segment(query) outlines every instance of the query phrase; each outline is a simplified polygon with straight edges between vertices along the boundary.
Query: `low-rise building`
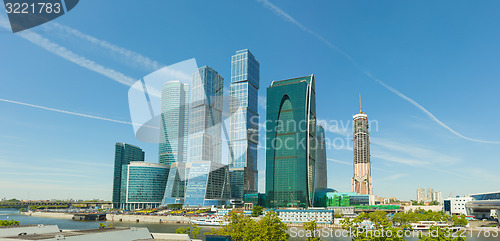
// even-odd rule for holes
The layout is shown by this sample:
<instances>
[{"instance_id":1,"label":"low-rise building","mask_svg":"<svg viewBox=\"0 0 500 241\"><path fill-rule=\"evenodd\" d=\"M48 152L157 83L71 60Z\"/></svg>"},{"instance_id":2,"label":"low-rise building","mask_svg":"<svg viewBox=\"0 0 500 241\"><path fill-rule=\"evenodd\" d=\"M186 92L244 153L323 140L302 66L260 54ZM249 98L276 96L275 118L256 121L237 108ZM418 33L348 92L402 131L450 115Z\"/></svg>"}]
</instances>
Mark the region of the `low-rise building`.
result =
<instances>
[{"instance_id":1,"label":"low-rise building","mask_svg":"<svg viewBox=\"0 0 500 241\"><path fill-rule=\"evenodd\" d=\"M343 207L352 206L375 205L375 196L373 195L362 194L358 194L354 192L347 192L343 193L335 192L316 192L315 201L315 207Z\"/></svg>"},{"instance_id":2,"label":"low-rise building","mask_svg":"<svg viewBox=\"0 0 500 241\"><path fill-rule=\"evenodd\" d=\"M491 192L471 194L464 196L466 197L470 197L474 199L471 201L466 203L467 213L468 215L473 216L480 219L498 218L498 214L500 213L500 190L495 192Z\"/></svg>"},{"instance_id":3,"label":"low-rise building","mask_svg":"<svg viewBox=\"0 0 500 241\"><path fill-rule=\"evenodd\" d=\"M81 230L63 231L62 233L56 225L51 225L47 226L41 225L36 225L35 227L31 226L7 227L0 228L0 234L1 240L66 240L81 241L85 240L102 241L126 241L151 240L152 236L147 228L107 228L101 229ZM38 231L33 232L33 228Z\"/></svg>"},{"instance_id":4,"label":"low-rise building","mask_svg":"<svg viewBox=\"0 0 500 241\"><path fill-rule=\"evenodd\" d=\"M462 214L467 215L467 212L466 203L473 200L473 198L471 197L458 197L454 198L449 198L444 200L444 211L448 214L456 215L460 215Z\"/></svg>"},{"instance_id":5,"label":"low-rise building","mask_svg":"<svg viewBox=\"0 0 500 241\"><path fill-rule=\"evenodd\" d=\"M327 224L333 224L334 220L334 210L318 209L271 209L277 213L282 222L287 223L300 223L309 222L314 220L318 223Z\"/></svg>"},{"instance_id":6,"label":"low-rise building","mask_svg":"<svg viewBox=\"0 0 500 241\"><path fill-rule=\"evenodd\" d=\"M407 213L410 211L414 211L420 209L426 211L435 211L433 212L443 211L443 207L442 205L426 206L422 206L412 205L410 206L402 206L405 213Z\"/></svg>"}]
</instances>

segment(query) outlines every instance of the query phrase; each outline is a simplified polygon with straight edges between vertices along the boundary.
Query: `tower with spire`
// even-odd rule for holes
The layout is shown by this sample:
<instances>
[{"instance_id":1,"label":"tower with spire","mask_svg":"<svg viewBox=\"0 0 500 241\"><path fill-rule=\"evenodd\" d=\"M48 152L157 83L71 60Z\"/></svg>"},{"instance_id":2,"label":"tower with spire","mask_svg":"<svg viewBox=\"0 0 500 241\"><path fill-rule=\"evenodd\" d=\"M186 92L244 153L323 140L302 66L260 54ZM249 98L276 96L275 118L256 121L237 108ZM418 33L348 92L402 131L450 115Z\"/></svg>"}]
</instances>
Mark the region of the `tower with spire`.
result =
<instances>
[{"instance_id":1,"label":"tower with spire","mask_svg":"<svg viewBox=\"0 0 500 241\"><path fill-rule=\"evenodd\" d=\"M371 169L370 155L369 128L368 118L366 114L362 110L361 98L361 94L359 95L360 103L360 113L353 116L354 123L353 126L353 169L352 188L352 192L359 194L364 194L373 195Z\"/></svg>"}]
</instances>

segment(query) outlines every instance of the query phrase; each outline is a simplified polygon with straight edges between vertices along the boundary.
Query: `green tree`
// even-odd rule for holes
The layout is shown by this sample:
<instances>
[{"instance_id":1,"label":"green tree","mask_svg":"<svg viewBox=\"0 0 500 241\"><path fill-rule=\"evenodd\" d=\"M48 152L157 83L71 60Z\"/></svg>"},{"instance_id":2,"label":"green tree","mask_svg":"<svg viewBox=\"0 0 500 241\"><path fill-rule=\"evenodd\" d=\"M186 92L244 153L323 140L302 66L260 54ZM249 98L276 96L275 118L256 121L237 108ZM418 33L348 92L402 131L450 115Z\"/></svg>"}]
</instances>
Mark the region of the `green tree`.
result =
<instances>
[{"instance_id":1,"label":"green tree","mask_svg":"<svg viewBox=\"0 0 500 241\"><path fill-rule=\"evenodd\" d=\"M190 228L188 227L178 227L180 228L176 229L176 233L179 234L189 234Z\"/></svg>"},{"instance_id":2,"label":"green tree","mask_svg":"<svg viewBox=\"0 0 500 241\"><path fill-rule=\"evenodd\" d=\"M224 220L230 223L218 230L213 229L209 232L205 233L205 235L230 235L234 241L251 240L255 238L257 231L255 227L257 223L252 219L241 212L234 211L229 213L229 216L225 216Z\"/></svg>"},{"instance_id":3,"label":"green tree","mask_svg":"<svg viewBox=\"0 0 500 241\"><path fill-rule=\"evenodd\" d=\"M200 233L201 228L197 226L199 225L195 224L192 227L191 234L193 239L196 239L198 234Z\"/></svg>"},{"instance_id":4,"label":"green tree","mask_svg":"<svg viewBox=\"0 0 500 241\"><path fill-rule=\"evenodd\" d=\"M367 241L371 240L382 241L405 241L404 237L397 236L396 234L403 229L395 227L388 220L386 212L382 211L376 211L369 214L365 213L361 213L358 217L352 219L348 218L344 219L342 222L343 229L348 230L355 230L354 236L350 238L354 241Z\"/></svg>"},{"instance_id":5,"label":"green tree","mask_svg":"<svg viewBox=\"0 0 500 241\"><path fill-rule=\"evenodd\" d=\"M257 205L252 208L251 216L253 217L257 217L261 215L262 215L263 209L263 207Z\"/></svg>"},{"instance_id":6,"label":"green tree","mask_svg":"<svg viewBox=\"0 0 500 241\"><path fill-rule=\"evenodd\" d=\"M266 240L270 241L279 240L287 240L291 236L286 232L288 228L285 223L284 224L278 216L277 213L270 209L265 215L265 216L258 221L256 226L257 226L258 233L257 240Z\"/></svg>"},{"instance_id":7,"label":"green tree","mask_svg":"<svg viewBox=\"0 0 500 241\"><path fill-rule=\"evenodd\" d=\"M318 237L316 237L317 228L317 224L315 220L311 220L313 221L303 223L303 227L306 232L307 241L318 241L321 239Z\"/></svg>"},{"instance_id":8,"label":"green tree","mask_svg":"<svg viewBox=\"0 0 500 241\"><path fill-rule=\"evenodd\" d=\"M20 221L10 220L0 220L0 226L15 226L19 225Z\"/></svg>"},{"instance_id":9,"label":"green tree","mask_svg":"<svg viewBox=\"0 0 500 241\"><path fill-rule=\"evenodd\" d=\"M454 215L452 216L453 226L456 226L463 227L467 226L468 222L465 215L463 214L459 215L461 216Z\"/></svg>"}]
</instances>

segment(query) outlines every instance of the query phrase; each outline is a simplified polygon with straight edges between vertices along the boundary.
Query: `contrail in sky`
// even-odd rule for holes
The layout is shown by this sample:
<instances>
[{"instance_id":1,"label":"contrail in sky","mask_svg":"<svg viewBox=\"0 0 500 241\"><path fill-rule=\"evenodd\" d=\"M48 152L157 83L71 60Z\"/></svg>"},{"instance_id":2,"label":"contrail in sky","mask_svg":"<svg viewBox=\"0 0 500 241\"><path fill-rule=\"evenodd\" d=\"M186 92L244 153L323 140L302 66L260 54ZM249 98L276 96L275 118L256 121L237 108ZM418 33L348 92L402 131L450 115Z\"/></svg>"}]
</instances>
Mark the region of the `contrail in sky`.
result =
<instances>
[{"instance_id":1,"label":"contrail in sky","mask_svg":"<svg viewBox=\"0 0 500 241\"><path fill-rule=\"evenodd\" d=\"M164 65L141 54L119 46L110 43L104 40L99 39L89 35L67 26L56 23L49 23L46 27L50 28L54 27L63 30L67 33L72 34L72 35L85 40L93 44L101 47L111 51L118 54L123 58L124 58L128 61L141 66L146 69L150 71L155 71L165 66Z\"/></svg>"},{"instance_id":2,"label":"contrail in sky","mask_svg":"<svg viewBox=\"0 0 500 241\"><path fill-rule=\"evenodd\" d=\"M26 30L16 34L23 38L37 45L54 54L78 65L85 68L98 73L125 85L130 86L136 82L136 80L119 72L115 70L101 65L80 55L76 54L62 46L59 45L49 40L34 32ZM0 17L0 27L1 27L10 31L10 25L4 17Z\"/></svg>"},{"instance_id":3,"label":"contrail in sky","mask_svg":"<svg viewBox=\"0 0 500 241\"><path fill-rule=\"evenodd\" d=\"M500 142L483 140L466 137L445 124L436 117L429 111L412 99L403 94L389 85L373 76L371 73L363 69L351 56L335 45L326 39L321 35L308 28L299 22L291 16L275 5L268 0L256 0L262 2L264 6L268 8L272 11L277 15L282 18L286 21L291 23L295 25L302 30L312 35L343 56L348 60L365 75L379 84L393 93L397 95L411 104L416 107L427 115L430 119L438 124L448 130L455 135L463 139L476 142L494 144L500 144Z\"/></svg>"},{"instance_id":4,"label":"contrail in sky","mask_svg":"<svg viewBox=\"0 0 500 241\"><path fill-rule=\"evenodd\" d=\"M118 123L124 124L141 126L150 128L159 129L159 128L152 126L145 125L129 122L107 118L96 116L85 114L79 113L63 110L47 107L32 104L16 101L4 99L0 99L1 102L5 102L10 103L26 106L42 109L61 113L74 115L77 116L95 119L101 120Z\"/></svg>"}]
</instances>

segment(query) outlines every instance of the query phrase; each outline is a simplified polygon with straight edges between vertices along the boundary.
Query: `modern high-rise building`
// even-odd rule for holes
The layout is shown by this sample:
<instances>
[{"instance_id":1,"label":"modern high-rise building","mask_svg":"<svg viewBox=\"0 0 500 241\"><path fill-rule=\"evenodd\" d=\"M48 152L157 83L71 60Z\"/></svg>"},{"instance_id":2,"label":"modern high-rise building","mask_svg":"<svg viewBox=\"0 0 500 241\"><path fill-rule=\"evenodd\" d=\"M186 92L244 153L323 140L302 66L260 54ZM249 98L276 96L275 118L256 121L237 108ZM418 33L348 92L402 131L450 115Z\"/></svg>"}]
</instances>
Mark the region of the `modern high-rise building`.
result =
<instances>
[{"instance_id":1,"label":"modern high-rise building","mask_svg":"<svg viewBox=\"0 0 500 241\"><path fill-rule=\"evenodd\" d=\"M120 208L120 197L122 182L121 184L122 178L122 166L129 164L132 162L144 161L145 155L144 151L140 148L136 146L124 143L115 143L115 161L114 166L113 185L112 202L114 208Z\"/></svg>"},{"instance_id":2,"label":"modern high-rise building","mask_svg":"<svg viewBox=\"0 0 500 241\"><path fill-rule=\"evenodd\" d=\"M355 115L353 118L354 122L353 131L353 172L354 174L352 180L352 192L355 192L359 194L364 194L373 195L372 183L371 168L370 153L369 130L369 124L367 115L362 111L361 102L360 103L360 113Z\"/></svg>"},{"instance_id":3,"label":"modern high-rise building","mask_svg":"<svg viewBox=\"0 0 500 241\"><path fill-rule=\"evenodd\" d=\"M120 198L121 208L129 210L134 209L154 208L159 206L164 196L165 189L169 168L168 166L161 164L141 162L131 162L130 164L122 166L122 177Z\"/></svg>"},{"instance_id":4,"label":"modern high-rise building","mask_svg":"<svg viewBox=\"0 0 500 241\"><path fill-rule=\"evenodd\" d=\"M197 72L193 74L193 81L191 89L191 104L189 137L190 153L189 155L190 161L207 161L220 163L222 152L221 126L223 106L223 78L214 70L208 66L200 67Z\"/></svg>"},{"instance_id":5,"label":"modern high-rise building","mask_svg":"<svg viewBox=\"0 0 500 241\"><path fill-rule=\"evenodd\" d=\"M186 162L187 156L188 125L189 101L189 88L188 84L177 81L169 81L163 85L161 95L161 119L160 132L159 155L159 163L170 166L171 163L176 162Z\"/></svg>"},{"instance_id":6,"label":"modern high-rise building","mask_svg":"<svg viewBox=\"0 0 500 241\"><path fill-rule=\"evenodd\" d=\"M231 57L231 80L229 96L230 96L230 131L229 154L229 163L231 182L231 197L237 199L243 199L245 194L256 193L258 189L257 148L259 136L258 131L259 126L258 101L259 77L259 63L248 49L235 52L237 53Z\"/></svg>"},{"instance_id":7,"label":"modern high-rise building","mask_svg":"<svg viewBox=\"0 0 500 241\"><path fill-rule=\"evenodd\" d=\"M273 82L267 89L266 136L266 198L269 207L283 207L290 206L295 207L299 206L304 207L311 206L314 199L315 176L316 122L316 99L314 75Z\"/></svg>"},{"instance_id":8,"label":"modern high-rise building","mask_svg":"<svg viewBox=\"0 0 500 241\"><path fill-rule=\"evenodd\" d=\"M316 134L317 138L316 157L315 184L315 190L323 190L327 189L327 165L326 150L325 135L325 131L323 127L321 126L317 126L317 130Z\"/></svg>"}]
</instances>

